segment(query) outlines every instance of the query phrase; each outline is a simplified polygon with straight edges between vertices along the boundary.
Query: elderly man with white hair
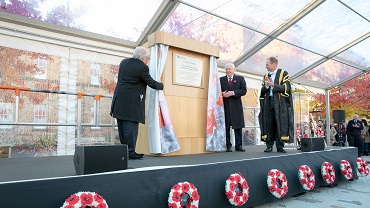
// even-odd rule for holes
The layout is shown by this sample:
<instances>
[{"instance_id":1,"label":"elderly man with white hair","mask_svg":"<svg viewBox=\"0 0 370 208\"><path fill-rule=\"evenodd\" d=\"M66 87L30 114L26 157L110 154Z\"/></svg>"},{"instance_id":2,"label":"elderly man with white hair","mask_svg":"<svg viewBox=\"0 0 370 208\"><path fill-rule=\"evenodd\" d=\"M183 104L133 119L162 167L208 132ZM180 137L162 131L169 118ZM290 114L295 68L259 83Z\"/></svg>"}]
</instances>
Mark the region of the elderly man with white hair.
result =
<instances>
[{"instance_id":1,"label":"elderly man with white hair","mask_svg":"<svg viewBox=\"0 0 370 208\"><path fill-rule=\"evenodd\" d=\"M230 127L234 128L235 136L235 151L246 152L242 145L242 128L245 127L243 111L243 107L241 97L245 95L247 91L246 83L244 77L236 75L235 72L236 70L234 64L230 63L225 64L226 76L220 77L220 81L223 99L224 105L225 118L226 132L226 142L227 152L232 152L232 145L230 141Z\"/></svg>"},{"instance_id":2,"label":"elderly man with white hair","mask_svg":"<svg viewBox=\"0 0 370 208\"><path fill-rule=\"evenodd\" d=\"M143 159L143 154L136 153L135 150L138 132L138 122L145 124L145 104L146 90L147 86L157 90L163 90L163 84L154 80L149 73L149 69L147 65L150 59L150 51L144 47L140 46L133 51L133 57L122 60L119 66L118 79L116 87L113 96L110 115L117 119L118 131L121 144L128 144L129 158L132 159Z\"/></svg>"}]
</instances>

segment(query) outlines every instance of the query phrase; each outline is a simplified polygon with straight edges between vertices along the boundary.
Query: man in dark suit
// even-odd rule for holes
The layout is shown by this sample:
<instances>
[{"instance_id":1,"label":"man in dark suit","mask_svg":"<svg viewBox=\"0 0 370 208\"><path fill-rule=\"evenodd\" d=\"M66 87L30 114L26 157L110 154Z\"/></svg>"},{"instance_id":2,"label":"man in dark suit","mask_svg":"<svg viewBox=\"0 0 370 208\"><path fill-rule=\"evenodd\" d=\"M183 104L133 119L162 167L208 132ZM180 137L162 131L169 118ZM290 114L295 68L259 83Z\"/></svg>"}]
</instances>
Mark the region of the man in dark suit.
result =
<instances>
[{"instance_id":1,"label":"man in dark suit","mask_svg":"<svg viewBox=\"0 0 370 208\"><path fill-rule=\"evenodd\" d=\"M242 146L242 130L245 126L244 119L242 102L240 97L245 95L247 91L245 79L241 76L235 75L235 66L230 63L225 65L226 72L226 76L220 77L220 82L224 105L225 120L226 130L226 142L227 152L232 152L231 148L232 146L230 139L230 127L234 128L235 136L235 151L245 152Z\"/></svg>"},{"instance_id":2,"label":"man in dark suit","mask_svg":"<svg viewBox=\"0 0 370 208\"><path fill-rule=\"evenodd\" d=\"M358 151L358 157L360 157L362 153L362 149L361 132L364 128L363 124L362 123L359 119L359 115L357 114L356 113L353 117L353 120L351 120L348 122L347 129L348 140L349 146L357 147Z\"/></svg>"},{"instance_id":3,"label":"man in dark suit","mask_svg":"<svg viewBox=\"0 0 370 208\"><path fill-rule=\"evenodd\" d=\"M129 58L122 60L119 66L118 81L113 96L110 115L117 119L118 130L121 144L128 144L129 158L132 159L143 159L143 154L136 153L135 150L138 132L138 122L145 124L145 107L146 87L148 86L154 89L163 90L163 84L154 80L149 73L149 69L147 65L150 59L150 51L144 47L138 46L133 53L133 58Z\"/></svg>"},{"instance_id":4,"label":"man in dark suit","mask_svg":"<svg viewBox=\"0 0 370 208\"><path fill-rule=\"evenodd\" d=\"M291 91L290 77L286 71L277 68L278 62L277 57L269 57L266 61L266 68L268 72L264 77L261 90L260 99L260 109L259 120L261 131L261 139L265 141L267 147L263 152L271 152L275 141L276 143L277 152L287 153L284 149L284 141L292 143L294 139L294 124L293 105Z\"/></svg>"}]
</instances>

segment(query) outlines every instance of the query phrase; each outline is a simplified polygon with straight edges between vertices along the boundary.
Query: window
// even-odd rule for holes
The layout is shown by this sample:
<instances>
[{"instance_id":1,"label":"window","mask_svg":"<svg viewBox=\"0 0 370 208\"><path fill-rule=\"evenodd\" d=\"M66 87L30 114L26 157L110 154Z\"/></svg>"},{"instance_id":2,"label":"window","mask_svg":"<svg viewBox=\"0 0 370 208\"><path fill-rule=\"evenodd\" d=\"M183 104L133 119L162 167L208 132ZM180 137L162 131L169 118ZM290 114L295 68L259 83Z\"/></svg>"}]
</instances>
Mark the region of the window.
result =
<instances>
[{"instance_id":1,"label":"window","mask_svg":"<svg viewBox=\"0 0 370 208\"><path fill-rule=\"evenodd\" d=\"M34 108L34 123L45 123L47 122L46 115L46 106L44 105L35 105ZM43 130L47 128L46 126L34 126L34 129L38 129Z\"/></svg>"},{"instance_id":2,"label":"window","mask_svg":"<svg viewBox=\"0 0 370 208\"><path fill-rule=\"evenodd\" d=\"M10 103L0 102L0 122L5 122L10 123L8 122L13 122L13 103ZM0 128L3 129L11 129L12 127L12 125L0 125Z\"/></svg>"},{"instance_id":3,"label":"window","mask_svg":"<svg viewBox=\"0 0 370 208\"><path fill-rule=\"evenodd\" d=\"M35 78L40 79L47 79L47 60L46 60L42 58L37 58L34 60L35 64Z\"/></svg>"},{"instance_id":4,"label":"window","mask_svg":"<svg viewBox=\"0 0 370 208\"><path fill-rule=\"evenodd\" d=\"M100 86L99 78L100 76L100 64L91 64L91 84L94 85L98 85Z\"/></svg>"}]
</instances>

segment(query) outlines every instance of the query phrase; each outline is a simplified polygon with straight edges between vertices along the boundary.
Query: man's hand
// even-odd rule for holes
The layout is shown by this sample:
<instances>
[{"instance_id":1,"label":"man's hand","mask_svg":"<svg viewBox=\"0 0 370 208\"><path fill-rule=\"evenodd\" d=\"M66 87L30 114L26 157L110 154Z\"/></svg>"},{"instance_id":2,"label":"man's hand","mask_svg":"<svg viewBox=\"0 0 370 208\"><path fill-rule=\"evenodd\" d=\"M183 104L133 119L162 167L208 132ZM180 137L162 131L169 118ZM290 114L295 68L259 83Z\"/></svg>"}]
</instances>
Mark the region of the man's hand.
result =
<instances>
[{"instance_id":1,"label":"man's hand","mask_svg":"<svg viewBox=\"0 0 370 208\"><path fill-rule=\"evenodd\" d=\"M271 78L267 77L265 79L265 85L268 86L272 86L273 88L274 84L274 83Z\"/></svg>"},{"instance_id":2,"label":"man's hand","mask_svg":"<svg viewBox=\"0 0 370 208\"><path fill-rule=\"evenodd\" d=\"M223 93L222 91L222 96L226 98L231 97L229 96L233 96L233 91L224 91Z\"/></svg>"}]
</instances>

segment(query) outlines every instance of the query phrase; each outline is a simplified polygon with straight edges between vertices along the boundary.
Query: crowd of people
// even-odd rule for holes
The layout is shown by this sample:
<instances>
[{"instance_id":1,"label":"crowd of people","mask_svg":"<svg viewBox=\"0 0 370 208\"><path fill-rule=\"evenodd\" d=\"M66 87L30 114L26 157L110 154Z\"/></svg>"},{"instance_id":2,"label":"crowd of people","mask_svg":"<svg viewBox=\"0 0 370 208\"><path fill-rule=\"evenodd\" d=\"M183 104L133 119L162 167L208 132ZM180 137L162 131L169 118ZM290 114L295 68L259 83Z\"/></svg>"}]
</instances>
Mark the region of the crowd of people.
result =
<instances>
[{"instance_id":1,"label":"crowd of people","mask_svg":"<svg viewBox=\"0 0 370 208\"><path fill-rule=\"evenodd\" d=\"M330 123L330 141L332 146L348 146L357 147L358 151L358 156L368 156L370 149L370 129L368 125L368 122L365 117L361 118L358 114L355 114L352 119L347 122L339 123ZM312 119L310 123L306 122L303 125L303 129L301 125L297 124L295 130L295 137L299 143L302 138L317 137L326 137L326 124L324 124L323 120L318 120L316 126Z\"/></svg>"}]
</instances>

